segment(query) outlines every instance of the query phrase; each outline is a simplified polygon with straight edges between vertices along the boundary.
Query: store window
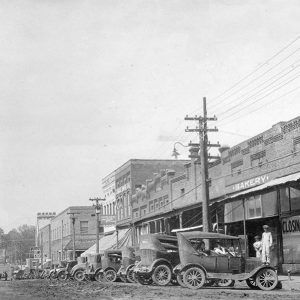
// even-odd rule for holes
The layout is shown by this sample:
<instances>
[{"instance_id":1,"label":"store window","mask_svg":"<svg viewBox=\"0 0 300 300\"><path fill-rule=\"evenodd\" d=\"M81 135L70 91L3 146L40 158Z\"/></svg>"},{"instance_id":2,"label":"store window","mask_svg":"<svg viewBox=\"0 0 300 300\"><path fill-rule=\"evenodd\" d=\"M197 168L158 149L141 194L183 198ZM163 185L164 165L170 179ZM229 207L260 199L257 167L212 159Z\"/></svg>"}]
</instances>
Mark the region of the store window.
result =
<instances>
[{"instance_id":1,"label":"store window","mask_svg":"<svg viewBox=\"0 0 300 300\"><path fill-rule=\"evenodd\" d=\"M88 221L80 221L80 233L83 234L87 234L88 232Z\"/></svg>"},{"instance_id":2,"label":"store window","mask_svg":"<svg viewBox=\"0 0 300 300\"><path fill-rule=\"evenodd\" d=\"M281 188L280 191L280 202L281 212L289 212L290 210L289 192L289 188Z\"/></svg>"},{"instance_id":3,"label":"store window","mask_svg":"<svg viewBox=\"0 0 300 300\"><path fill-rule=\"evenodd\" d=\"M296 187L290 187L290 201L291 209L292 211L299 210L300 210L300 187L294 188Z\"/></svg>"},{"instance_id":4,"label":"store window","mask_svg":"<svg viewBox=\"0 0 300 300\"><path fill-rule=\"evenodd\" d=\"M262 216L261 197L261 195L255 195L257 196L252 196L246 199L246 215L247 219L257 218Z\"/></svg>"}]
</instances>

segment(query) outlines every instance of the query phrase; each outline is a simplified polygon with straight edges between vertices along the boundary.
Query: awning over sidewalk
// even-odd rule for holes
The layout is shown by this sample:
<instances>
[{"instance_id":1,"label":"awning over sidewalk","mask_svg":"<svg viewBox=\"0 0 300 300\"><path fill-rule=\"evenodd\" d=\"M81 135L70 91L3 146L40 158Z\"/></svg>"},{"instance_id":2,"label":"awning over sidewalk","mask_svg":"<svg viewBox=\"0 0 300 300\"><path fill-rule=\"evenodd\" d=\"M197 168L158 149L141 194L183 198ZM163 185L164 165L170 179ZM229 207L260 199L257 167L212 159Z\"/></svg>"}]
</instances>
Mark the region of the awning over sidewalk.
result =
<instances>
[{"instance_id":1,"label":"awning over sidewalk","mask_svg":"<svg viewBox=\"0 0 300 300\"><path fill-rule=\"evenodd\" d=\"M234 199L238 197L246 195L260 191L270 188L274 186L278 186L283 185L290 182L295 182L300 180L300 172L297 173L289 175L274 179L268 182L250 189L228 196L226 199Z\"/></svg>"},{"instance_id":2,"label":"awning over sidewalk","mask_svg":"<svg viewBox=\"0 0 300 300\"><path fill-rule=\"evenodd\" d=\"M112 234L102 237L99 241L99 250L100 252L108 249L113 249L120 248L125 247L123 246L131 245L131 229L123 229L118 231L118 246L117 243L117 233L115 230ZM95 254L96 252L96 244L92 246L83 253L82 252L81 256L86 256L89 254Z\"/></svg>"},{"instance_id":3,"label":"awning over sidewalk","mask_svg":"<svg viewBox=\"0 0 300 300\"><path fill-rule=\"evenodd\" d=\"M84 251L90 248L95 242L96 241L86 240L76 240L75 238L75 247L76 251ZM73 248L73 243L71 239L64 248L64 250L72 250Z\"/></svg>"}]
</instances>

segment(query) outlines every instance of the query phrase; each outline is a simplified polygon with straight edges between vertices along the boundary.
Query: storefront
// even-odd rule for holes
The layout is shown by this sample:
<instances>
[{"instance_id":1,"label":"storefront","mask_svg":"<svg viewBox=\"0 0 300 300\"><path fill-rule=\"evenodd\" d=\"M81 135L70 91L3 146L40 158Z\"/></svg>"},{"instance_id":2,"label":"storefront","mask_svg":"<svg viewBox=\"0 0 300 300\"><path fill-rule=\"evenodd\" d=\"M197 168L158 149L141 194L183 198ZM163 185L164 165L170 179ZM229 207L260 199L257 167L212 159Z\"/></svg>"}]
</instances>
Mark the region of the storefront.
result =
<instances>
[{"instance_id":1,"label":"storefront","mask_svg":"<svg viewBox=\"0 0 300 300\"><path fill-rule=\"evenodd\" d=\"M271 264L281 270L300 271L300 173L299 173L275 179L260 186L240 192L227 198L224 207L224 219L226 234L244 236L246 240L246 247L245 252L251 257L255 257L255 252L253 247L254 239L256 235L262 236L263 229L263 225L268 225L272 234L273 240L273 246L271 249Z\"/></svg>"}]
</instances>

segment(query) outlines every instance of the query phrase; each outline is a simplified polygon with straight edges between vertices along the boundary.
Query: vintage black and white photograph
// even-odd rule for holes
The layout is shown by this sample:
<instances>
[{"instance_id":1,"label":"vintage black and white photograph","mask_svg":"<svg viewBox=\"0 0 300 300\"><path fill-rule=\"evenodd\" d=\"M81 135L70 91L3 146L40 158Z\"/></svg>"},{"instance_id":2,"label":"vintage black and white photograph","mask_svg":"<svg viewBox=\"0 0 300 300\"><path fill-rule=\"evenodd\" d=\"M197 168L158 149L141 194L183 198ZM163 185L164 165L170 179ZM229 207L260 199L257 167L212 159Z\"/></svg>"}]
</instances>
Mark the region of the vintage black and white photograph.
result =
<instances>
[{"instance_id":1,"label":"vintage black and white photograph","mask_svg":"<svg viewBox=\"0 0 300 300\"><path fill-rule=\"evenodd\" d=\"M234 299L263 300L300 299L300 0L0 0L0 300L123 300L221 300Z\"/></svg>"}]
</instances>

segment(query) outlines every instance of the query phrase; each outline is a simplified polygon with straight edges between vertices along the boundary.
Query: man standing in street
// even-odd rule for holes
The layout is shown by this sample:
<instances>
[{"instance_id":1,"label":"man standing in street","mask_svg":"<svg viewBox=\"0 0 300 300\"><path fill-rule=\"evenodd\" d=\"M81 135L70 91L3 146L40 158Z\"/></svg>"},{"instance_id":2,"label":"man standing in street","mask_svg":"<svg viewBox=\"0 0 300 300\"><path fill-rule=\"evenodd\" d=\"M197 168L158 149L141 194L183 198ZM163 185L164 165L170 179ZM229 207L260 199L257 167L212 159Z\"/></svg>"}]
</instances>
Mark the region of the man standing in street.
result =
<instances>
[{"instance_id":1,"label":"man standing in street","mask_svg":"<svg viewBox=\"0 0 300 300\"><path fill-rule=\"evenodd\" d=\"M268 265L270 265L270 249L272 246L273 241L271 232L269 231L269 227L268 225L264 225L263 228L264 231L262 235L262 263Z\"/></svg>"}]
</instances>

